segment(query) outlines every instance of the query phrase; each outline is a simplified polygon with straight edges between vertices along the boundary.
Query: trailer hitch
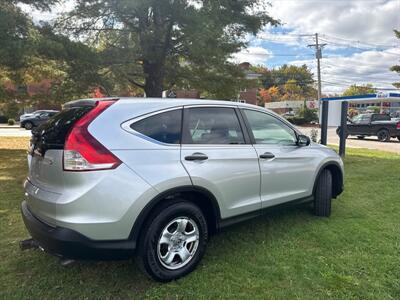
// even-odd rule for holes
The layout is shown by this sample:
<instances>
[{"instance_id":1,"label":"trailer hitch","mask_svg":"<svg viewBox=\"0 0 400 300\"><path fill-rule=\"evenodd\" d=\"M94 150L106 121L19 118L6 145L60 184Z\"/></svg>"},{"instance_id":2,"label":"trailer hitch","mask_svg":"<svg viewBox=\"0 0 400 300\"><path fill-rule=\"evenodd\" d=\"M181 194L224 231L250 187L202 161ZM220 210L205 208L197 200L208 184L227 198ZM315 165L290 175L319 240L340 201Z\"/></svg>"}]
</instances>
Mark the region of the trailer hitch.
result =
<instances>
[{"instance_id":1,"label":"trailer hitch","mask_svg":"<svg viewBox=\"0 0 400 300\"><path fill-rule=\"evenodd\" d=\"M37 241L31 238L27 239L26 239L19 242L20 249L23 251L24 250L33 249L37 249L41 248Z\"/></svg>"}]
</instances>

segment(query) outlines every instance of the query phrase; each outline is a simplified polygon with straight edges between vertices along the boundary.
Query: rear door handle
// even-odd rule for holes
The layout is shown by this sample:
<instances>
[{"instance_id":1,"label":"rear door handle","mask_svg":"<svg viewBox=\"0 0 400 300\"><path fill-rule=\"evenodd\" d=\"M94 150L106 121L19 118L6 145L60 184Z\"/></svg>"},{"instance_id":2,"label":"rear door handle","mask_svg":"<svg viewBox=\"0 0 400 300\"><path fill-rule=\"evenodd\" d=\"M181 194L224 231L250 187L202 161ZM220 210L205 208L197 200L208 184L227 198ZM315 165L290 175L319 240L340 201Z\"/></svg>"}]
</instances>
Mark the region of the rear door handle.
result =
<instances>
[{"instance_id":1,"label":"rear door handle","mask_svg":"<svg viewBox=\"0 0 400 300\"><path fill-rule=\"evenodd\" d=\"M259 157L262 159L270 159L275 157L275 155L269 152L265 152L265 153L260 155Z\"/></svg>"},{"instance_id":2,"label":"rear door handle","mask_svg":"<svg viewBox=\"0 0 400 300\"><path fill-rule=\"evenodd\" d=\"M200 161L207 160L208 158L208 156L202 153L197 152L185 157L185 160L190 161Z\"/></svg>"}]
</instances>

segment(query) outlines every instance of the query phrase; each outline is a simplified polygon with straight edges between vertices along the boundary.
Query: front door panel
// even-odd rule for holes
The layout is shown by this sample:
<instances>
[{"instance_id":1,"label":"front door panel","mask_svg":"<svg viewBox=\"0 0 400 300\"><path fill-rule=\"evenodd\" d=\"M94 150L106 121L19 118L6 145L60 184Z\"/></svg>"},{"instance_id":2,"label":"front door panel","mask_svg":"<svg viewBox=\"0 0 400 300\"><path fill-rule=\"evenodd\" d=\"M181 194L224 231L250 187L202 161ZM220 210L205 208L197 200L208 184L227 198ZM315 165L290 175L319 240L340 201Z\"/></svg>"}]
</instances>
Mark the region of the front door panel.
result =
<instances>
[{"instance_id":1,"label":"front door panel","mask_svg":"<svg viewBox=\"0 0 400 300\"><path fill-rule=\"evenodd\" d=\"M258 156L261 173L261 199L263 208L304 197L310 196L314 178L313 177L316 167L317 160L309 147L301 147L297 146L297 135L293 128L278 117L269 113L257 110L247 109L242 109L243 116L248 127Z\"/></svg>"},{"instance_id":2,"label":"front door panel","mask_svg":"<svg viewBox=\"0 0 400 300\"><path fill-rule=\"evenodd\" d=\"M318 160L313 151L310 151L310 147L284 146L277 146L255 145L256 150L259 156L265 153L272 153L275 158L260 158L259 162L261 171L261 199L263 208L274 205L297 199L310 196L312 194L312 190L315 171L317 168Z\"/></svg>"}]
</instances>

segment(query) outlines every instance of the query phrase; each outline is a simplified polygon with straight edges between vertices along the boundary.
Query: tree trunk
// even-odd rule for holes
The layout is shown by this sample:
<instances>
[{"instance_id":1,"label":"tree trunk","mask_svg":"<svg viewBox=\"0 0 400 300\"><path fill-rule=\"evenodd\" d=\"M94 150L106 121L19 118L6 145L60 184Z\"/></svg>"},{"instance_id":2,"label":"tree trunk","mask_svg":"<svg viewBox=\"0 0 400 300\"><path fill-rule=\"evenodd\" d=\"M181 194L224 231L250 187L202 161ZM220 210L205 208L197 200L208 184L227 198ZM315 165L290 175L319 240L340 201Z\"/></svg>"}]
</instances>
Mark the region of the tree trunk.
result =
<instances>
[{"instance_id":1,"label":"tree trunk","mask_svg":"<svg viewBox=\"0 0 400 300\"><path fill-rule=\"evenodd\" d=\"M152 63L144 62L143 66L144 72L146 75L145 83L144 86L144 90L146 94L146 97L162 97L163 88L164 72L164 66L160 63Z\"/></svg>"}]
</instances>

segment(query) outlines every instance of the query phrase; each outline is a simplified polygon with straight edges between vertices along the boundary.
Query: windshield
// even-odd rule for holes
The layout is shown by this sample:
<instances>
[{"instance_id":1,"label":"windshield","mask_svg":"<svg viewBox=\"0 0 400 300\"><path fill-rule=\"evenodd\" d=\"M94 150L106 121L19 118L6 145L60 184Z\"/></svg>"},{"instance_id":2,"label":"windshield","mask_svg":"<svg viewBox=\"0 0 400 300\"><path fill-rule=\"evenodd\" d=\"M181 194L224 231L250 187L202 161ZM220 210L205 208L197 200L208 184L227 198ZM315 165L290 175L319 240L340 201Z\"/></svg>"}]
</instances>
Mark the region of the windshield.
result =
<instances>
[{"instance_id":1,"label":"windshield","mask_svg":"<svg viewBox=\"0 0 400 300\"><path fill-rule=\"evenodd\" d=\"M363 115L358 115L354 117L353 117L352 121L354 122L358 122L362 119Z\"/></svg>"}]
</instances>

